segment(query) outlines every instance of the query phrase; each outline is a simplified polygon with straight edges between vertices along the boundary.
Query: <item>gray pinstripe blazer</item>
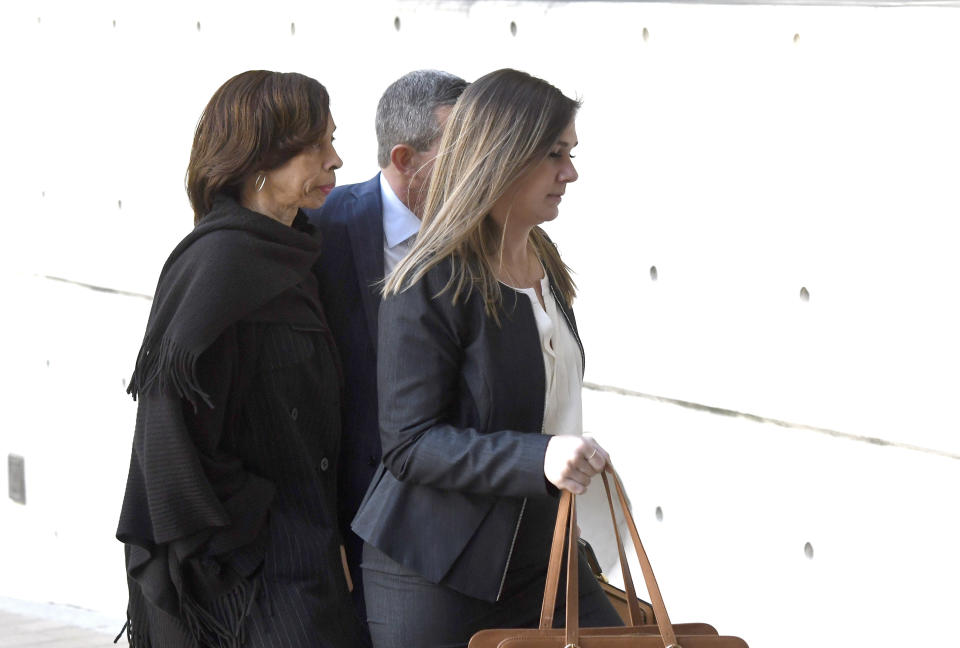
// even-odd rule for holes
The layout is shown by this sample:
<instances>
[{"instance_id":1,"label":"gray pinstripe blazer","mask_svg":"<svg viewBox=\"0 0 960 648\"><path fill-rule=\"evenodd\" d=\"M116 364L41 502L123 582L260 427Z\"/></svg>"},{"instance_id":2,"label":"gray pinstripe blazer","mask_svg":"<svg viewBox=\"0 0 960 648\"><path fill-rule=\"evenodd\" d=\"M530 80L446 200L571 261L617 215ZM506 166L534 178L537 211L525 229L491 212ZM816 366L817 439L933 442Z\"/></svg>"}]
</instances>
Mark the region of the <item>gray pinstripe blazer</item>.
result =
<instances>
[{"instance_id":1,"label":"gray pinstripe blazer","mask_svg":"<svg viewBox=\"0 0 960 648\"><path fill-rule=\"evenodd\" d=\"M353 522L354 532L387 555L430 580L478 598L495 601L500 595L526 497L545 497L557 494L542 473L548 436L541 434L546 384L541 346L531 305L526 296L504 286L500 325L485 313L483 302L477 292L453 305L449 292L435 298L449 277L450 263L437 264L416 285L383 301L379 316L378 391L383 461ZM574 313L556 291L554 296L576 337Z\"/></svg>"}]
</instances>

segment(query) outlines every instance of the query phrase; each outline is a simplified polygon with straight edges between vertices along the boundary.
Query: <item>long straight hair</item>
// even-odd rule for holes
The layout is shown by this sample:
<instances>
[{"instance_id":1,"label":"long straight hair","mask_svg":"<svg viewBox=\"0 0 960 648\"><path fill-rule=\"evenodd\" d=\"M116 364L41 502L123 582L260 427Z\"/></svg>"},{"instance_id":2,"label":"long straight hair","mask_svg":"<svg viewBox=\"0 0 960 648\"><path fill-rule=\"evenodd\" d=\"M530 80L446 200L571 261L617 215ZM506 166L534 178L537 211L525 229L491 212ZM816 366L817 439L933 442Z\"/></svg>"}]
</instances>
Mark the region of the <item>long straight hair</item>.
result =
<instances>
[{"instance_id":1,"label":"long straight hair","mask_svg":"<svg viewBox=\"0 0 960 648\"><path fill-rule=\"evenodd\" d=\"M486 312L499 321L497 310L502 301L501 289L491 259L500 259L503 230L490 216L492 207L514 182L542 161L576 115L579 104L545 81L516 70L502 69L486 75L468 86L450 114L433 168L422 215L422 226L412 249L385 281L384 295L397 294L418 281L428 270L448 257L452 259L452 273L440 294L452 289L452 302L468 298L473 290L478 290L484 301ZM575 285L556 248L540 227L531 230L530 243L566 302L571 304L575 294Z\"/></svg>"}]
</instances>

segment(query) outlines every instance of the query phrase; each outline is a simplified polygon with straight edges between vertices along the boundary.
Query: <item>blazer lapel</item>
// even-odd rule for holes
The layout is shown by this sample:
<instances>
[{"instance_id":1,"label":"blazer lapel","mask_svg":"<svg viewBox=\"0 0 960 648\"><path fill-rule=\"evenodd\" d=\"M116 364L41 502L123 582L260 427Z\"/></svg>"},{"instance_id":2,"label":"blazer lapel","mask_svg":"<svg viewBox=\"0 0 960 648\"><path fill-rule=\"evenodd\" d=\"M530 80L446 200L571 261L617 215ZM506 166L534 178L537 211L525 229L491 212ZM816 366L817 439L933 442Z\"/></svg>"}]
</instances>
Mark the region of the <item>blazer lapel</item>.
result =
<instances>
[{"instance_id":1,"label":"blazer lapel","mask_svg":"<svg viewBox=\"0 0 960 648\"><path fill-rule=\"evenodd\" d=\"M555 288L555 284L551 276L549 279L550 290L558 307L577 343L580 351L583 370L585 371L585 354L582 342L579 335L572 309Z\"/></svg>"},{"instance_id":2,"label":"blazer lapel","mask_svg":"<svg viewBox=\"0 0 960 648\"><path fill-rule=\"evenodd\" d=\"M384 267L382 207L380 192L379 174L363 185L355 205L355 212L348 221L348 229L359 286L358 285L374 349L377 345L378 333L378 313L380 301L380 282L383 278Z\"/></svg>"}]
</instances>

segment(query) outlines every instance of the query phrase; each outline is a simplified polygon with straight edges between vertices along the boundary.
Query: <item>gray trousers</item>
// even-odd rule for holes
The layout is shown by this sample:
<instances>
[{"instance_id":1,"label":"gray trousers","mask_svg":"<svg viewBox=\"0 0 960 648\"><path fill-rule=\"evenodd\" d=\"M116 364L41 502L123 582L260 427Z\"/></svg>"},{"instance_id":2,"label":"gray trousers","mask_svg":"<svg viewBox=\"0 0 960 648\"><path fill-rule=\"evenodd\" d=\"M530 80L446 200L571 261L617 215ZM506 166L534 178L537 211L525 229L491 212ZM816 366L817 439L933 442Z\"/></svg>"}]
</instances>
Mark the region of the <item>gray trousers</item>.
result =
<instances>
[{"instance_id":1,"label":"gray trousers","mask_svg":"<svg viewBox=\"0 0 960 648\"><path fill-rule=\"evenodd\" d=\"M544 592L544 578L536 579L498 602L491 602L471 597L444 586L432 583L394 561L373 546L365 543L362 564L368 623L374 648L465 648L472 634L484 628L529 628L538 627ZM622 622L594 577L581 553L579 575L579 614L581 627L621 626ZM562 578L554 617L556 626L563 626L565 617L565 595Z\"/></svg>"}]
</instances>

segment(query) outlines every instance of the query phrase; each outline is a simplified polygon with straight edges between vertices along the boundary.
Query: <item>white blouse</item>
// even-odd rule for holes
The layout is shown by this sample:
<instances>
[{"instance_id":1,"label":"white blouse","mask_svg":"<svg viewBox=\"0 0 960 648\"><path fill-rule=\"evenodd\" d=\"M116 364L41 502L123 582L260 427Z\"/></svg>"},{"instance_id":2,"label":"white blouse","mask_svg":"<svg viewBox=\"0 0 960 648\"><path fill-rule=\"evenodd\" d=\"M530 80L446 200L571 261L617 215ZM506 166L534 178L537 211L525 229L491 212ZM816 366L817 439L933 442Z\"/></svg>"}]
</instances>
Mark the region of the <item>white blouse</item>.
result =
<instances>
[{"instance_id":1,"label":"white blouse","mask_svg":"<svg viewBox=\"0 0 960 648\"><path fill-rule=\"evenodd\" d=\"M582 406L583 360L578 343L551 293L546 273L540 284L545 306L541 306L534 289L514 289L530 298L540 336L546 374L546 391L543 433L583 436L583 421ZM577 510L578 522L584 537L590 542L605 573L613 583L623 586L616 541L612 532L608 506L601 481L596 477L584 494L578 496ZM617 510L617 525L622 538L629 538L629 532L622 514Z\"/></svg>"},{"instance_id":2,"label":"white blouse","mask_svg":"<svg viewBox=\"0 0 960 648\"><path fill-rule=\"evenodd\" d=\"M530 298L541 342L546 378L546 388L543 432L550 435L563 434L581 436L583 432L582 401L581 392L583 377L583 364L580 349L572 331L552 294L545 272L540 285L545 306L541 305L534 288L514 289Z\"/></svg>"}]
</instances>

